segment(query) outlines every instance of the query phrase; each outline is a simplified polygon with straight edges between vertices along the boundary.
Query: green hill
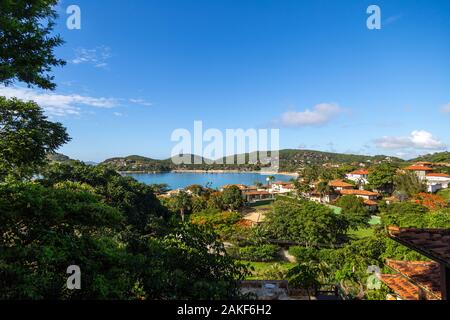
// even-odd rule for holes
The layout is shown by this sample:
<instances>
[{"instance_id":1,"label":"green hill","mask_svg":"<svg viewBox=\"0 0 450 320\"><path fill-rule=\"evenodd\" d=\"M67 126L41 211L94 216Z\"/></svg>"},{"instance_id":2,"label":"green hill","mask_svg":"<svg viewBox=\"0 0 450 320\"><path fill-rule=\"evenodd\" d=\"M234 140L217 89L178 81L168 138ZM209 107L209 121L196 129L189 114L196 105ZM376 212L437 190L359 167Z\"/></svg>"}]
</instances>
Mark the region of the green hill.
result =
<instances>
[{"instance_id":1,"label":"green hill","mask_svg":"<svg viewBox=\"0 0 450 320\"><path fill-rule=\"evenodd\" d=\"M175 170L238 170L249 171L258 170L269 165L260 162L250 163L251 154L246 154L236 155L222 158L222 164L214 163L210 160L190 154L191 164L174 164L171 158L160 160L134 155L126 157L118 157L105 160L103 164L109 165L120 171L136 171L159 172ZM279 151L280 165L280 171L294 172L308 165L339 164L351 164L358 165L359 163L374 164L385 161L390 161L400 163L405 161L398 158L388 157L382 155L376 156L357 155L306 150L285 149ZM238 155L245 159L244 164L235 164ZM196 160L202 164L195 164ZM231 161L234 164L226 164Z\"/></svg>"},{"instance_id":2,"label":"green hill","mask_svg":"<svg viewBox=\"0 0 450 320\"><path fill-rule=\"evenodd\" d=\"M409 160L412 162L420 162L420 161L424 162L443 163L450 163L450 152L438 152L440 153L429 154L421 156L417 158Z\"/></svg>"}]
</instances>

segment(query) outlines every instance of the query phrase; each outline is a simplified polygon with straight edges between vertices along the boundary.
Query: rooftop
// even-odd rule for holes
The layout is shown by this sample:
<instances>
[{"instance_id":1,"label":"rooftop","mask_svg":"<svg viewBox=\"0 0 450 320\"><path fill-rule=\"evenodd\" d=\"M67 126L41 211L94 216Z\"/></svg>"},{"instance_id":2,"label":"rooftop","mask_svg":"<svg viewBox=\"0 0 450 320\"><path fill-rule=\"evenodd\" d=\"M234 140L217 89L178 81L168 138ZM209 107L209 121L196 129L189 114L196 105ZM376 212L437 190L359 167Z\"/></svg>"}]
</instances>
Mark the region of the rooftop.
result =
<instances>
[{"instance_id":1,"label":"rooftop","mask_svg":"<svg viewBox=\"0 0 450 320\"><path fill-rule=\"evenodd\" d=\"M353 195L370 196L378 196L378 193L365 190L349 189L345 190L344 188L344 190L340 190L340 193L343 195Z\"/></svg>"},{"instance_id":2,"label":"rooftop","mask_svg":"<svg viewBox=\"0 0 450 320\"><path fill-rule=\"evenodd\" d=\"M406 300L419 300L419 291L420 293L419 287L415 286L404 277L400 275L395 274L382 274L379 279L388 286L392 290L401 297Z\"/></svg>"},{"instance_id":3,"label":"rooftop","mask_svg":"<svg viewBox=\"0 0 450 320\"><path fill-rule=\"evenodd\" d=\"M406 169L404 170L417 171L433 171L433 169L427 166L421 165L411 165L413 166L409 166L403 169Z\"/></svg>"},{"instance_id":4,"label":"rooftop","mask_svg":"<svg viewBox=\"0 0 450 320\"><path fill-rule=\"evenodd\" d=\"M428 177L437 177L450 178L450 175L442 173L429 173L425 175Z\"/></svg>"},{"instance_id":5,"label":"rooftop","mask_svg":"<svg viewBox=\"0 0 450 320\"><path fill-rule=\"evenodd\" d=\"M369 173L369 171L364 169L360 170L357 170L350 173L348 174L355 175L368 175Z\"/></svg>"},{"instance_id":6,"label":"rooftop","mask_svg":"<svg viewBox=\"0 0 450 320\"><path fill-rule=\"evenodd\" d=\"M425 297L430 300L441 300L442 296L441 294L440 273L440 269L439 264L435 262L419 261L407 261L387 260L386 265L390 268L396 271L402 275L420 290L422 290Z\"/></svg>"},{"instance_id":7,"label":"rooftop","mask_svg":"<svg viewBox=\"0 0 450 320\"><path fill-rule=\"evenodd\" d=\"M351 188L355 187L351 184L338 179L339 180L335 180L328 182L329 186L334 187Z\"/></svg>"},{"instance_id":8,"label":"rooftop","mask_svg":"<svg viewBox=\"0 0 450 320\"><path fill-rule=\"evenodd\" d=\"M450 267L450 229L427 229L405 228L400 228L392 226L388 228L389 236L396 241L425 256L433 260L444 264L448 267Z\"/></svg>"},{"instance_id":9,"label":"rooftop","mask_svg":"<svg viewBox=\"0 0 450 320\"><path fill-rule=\"evenodd\" d=\"M364 200L364 204L371 206L375 206L379 204L375 201L370 200L366 199Z\"/></svg>"}]
</instances>

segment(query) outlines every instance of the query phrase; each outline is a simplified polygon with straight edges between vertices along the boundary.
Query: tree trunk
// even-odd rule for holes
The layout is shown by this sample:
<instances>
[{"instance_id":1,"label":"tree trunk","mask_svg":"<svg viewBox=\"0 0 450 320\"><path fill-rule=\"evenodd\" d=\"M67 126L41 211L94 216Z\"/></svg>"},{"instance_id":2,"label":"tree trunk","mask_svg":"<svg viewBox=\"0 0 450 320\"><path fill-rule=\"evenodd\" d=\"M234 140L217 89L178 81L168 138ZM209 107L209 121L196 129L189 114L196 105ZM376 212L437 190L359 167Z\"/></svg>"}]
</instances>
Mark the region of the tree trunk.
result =
<instances>
[{"instance_id":1,"label":"tree trunk","mask_svg":"<svg viewBox=\"0 0 450 320\"><path fill-rule=\"evenodd\" d=\"M184 209L181 209L180 212L183 223L185 220L185 216Z\"/></svg>"}]
</instances>

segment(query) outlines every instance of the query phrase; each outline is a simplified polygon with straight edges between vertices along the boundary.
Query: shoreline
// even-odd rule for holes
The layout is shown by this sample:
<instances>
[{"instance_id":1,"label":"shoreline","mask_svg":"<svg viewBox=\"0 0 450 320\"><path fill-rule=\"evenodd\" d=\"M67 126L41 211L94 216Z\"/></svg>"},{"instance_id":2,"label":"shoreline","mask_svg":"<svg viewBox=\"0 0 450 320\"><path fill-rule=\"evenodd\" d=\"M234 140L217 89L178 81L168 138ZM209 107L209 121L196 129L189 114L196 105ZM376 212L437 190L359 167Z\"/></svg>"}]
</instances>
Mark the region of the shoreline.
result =
<instances>
[{"instance_id":1,"label":"shoreline","mask_svg":"<svg viewBox=\"0 0 450 320\"><path fill-rule=\"evenodd\" d=\"M276 172L254 171L231 170L199 170L179 169L168 171L117 171L121 174L147 174L170 173L200 173L198 174L206 173L217 174L230 173L255 173L263 175L282 175L296 177L300 176L296 173L288 172Z\"/></svg>"}]
</instances>

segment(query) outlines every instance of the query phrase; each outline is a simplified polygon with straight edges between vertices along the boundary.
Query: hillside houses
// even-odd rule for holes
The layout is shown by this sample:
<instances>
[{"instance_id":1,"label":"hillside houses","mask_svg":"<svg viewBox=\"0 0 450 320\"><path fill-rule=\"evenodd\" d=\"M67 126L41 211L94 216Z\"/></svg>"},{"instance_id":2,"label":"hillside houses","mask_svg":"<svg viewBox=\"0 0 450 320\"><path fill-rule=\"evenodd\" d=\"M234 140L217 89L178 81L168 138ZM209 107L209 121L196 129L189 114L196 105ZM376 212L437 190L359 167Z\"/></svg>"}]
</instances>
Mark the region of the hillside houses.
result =
<instances>
[{"instance_id":1,"label":"hillside houses","mask_svg":"<svg viewBox=\"0 0 450 320\"><path fill-rule=\"evenodd\" d=\"M288 182L277 181L270 184L258 187L254 186L248 186L241 184L234 185L238 187L242 192L244 200L248 203L253 203L261 201L272 200L274 199L276 194L286 194L294 191L296 189L292 183ZM225 185L219 190L222 190L233 185Z\"/></svg>"},{"instance_id":2,"label":"hillside houses","mask_svg":"<svg viewBox=\"0 0 450 320\"><path fill-rule=\"evenodd\" d=\"M414 172L420 179L426 183L428 192L433 193L445 188L448 188L450 184L450 175L441 173L435 173L431 163L425 163L417 163L413 165L407 167L403 170Z\"/></svg>"},{"instance_id":3,"label":"hillside houses","mask_svg":"<svg viewBox=\"0 0 450 320\"><path fill-rule=\"evenodd\" d=\"M376 210L378 205L377 201L380 195L376 192L369 191L365 190L356 189L354 185L339 179L331 181L327 183L330 188L328 192L319 192L317 188L312 191L305 196L309 199L313 201L327 204L332 203L338 200L340 196L351 195L355 196L364 200L364 204L372 211Z\"/></svg>"},{"instance_id":4,"label":"hillside houses","mask_svg":"<svg viewBox=\"0 0 450 320\"><path fill-rule=\"evenodd\" d=\"M270 191L273 193L288 193L294 191L295 188L293 184L289 182L283 182L279 181L277 182L273 182L270 186Z\"/></svg>"},{"instance_id":5,"label":"hillside houses","mask_svg":"<svg viewBox=\"0 0 450 320\"><path fill-rule=\"evenodd\" d=\"M353 181L361 188L368 183L368 179L369 171L366 169L360 169L362 170L357 170L347 174L346 177L346 179Z\"/></svg>"}]
</instances>

